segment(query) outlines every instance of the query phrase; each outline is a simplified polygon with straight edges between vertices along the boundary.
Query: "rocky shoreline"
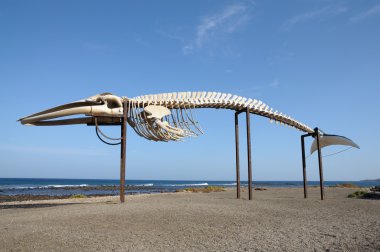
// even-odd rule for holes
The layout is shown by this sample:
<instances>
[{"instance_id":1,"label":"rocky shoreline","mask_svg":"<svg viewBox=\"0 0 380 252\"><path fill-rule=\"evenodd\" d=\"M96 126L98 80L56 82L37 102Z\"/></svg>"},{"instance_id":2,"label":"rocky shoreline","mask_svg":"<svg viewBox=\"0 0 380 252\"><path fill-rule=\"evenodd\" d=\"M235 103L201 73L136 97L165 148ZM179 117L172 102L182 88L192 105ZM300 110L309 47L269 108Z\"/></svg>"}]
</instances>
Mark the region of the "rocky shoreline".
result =
<instances>
[{"instance_id":1,"label":"rocky shoreline","mask_svg":"<svg viewBox=\"0 0 380 252\"><path fill-rule=\"evenodd\" d=\"M18 188L14 188L14 190L19 190L19 191L35 189L42 190L81 190L85 191L96 190L112 190L114 191L119 190L120 186L116 185L99 185L93 186L88 185L84 186L61 186L63 187L51 186L32 187ZM156 189L161 187L145 186L134 186L126 185L125 190L145 190L149 188L152 189Z\"/></svg>"},{"instance_id":2,"label":"rocky shoreline","mask_svg":"<svg viewBox=\"0 0 380 252\"><path fill-rule=\"evenodd\" d=\"M0 195L0 202L26 201L37 200L62 199L77 198L75 197L85 198L89 198L103 196L114 196L119 194L120 186L108 185L102 185L98 186L74 186L58 187L50 186L34 188L32 189L37 191L33 194L30 193L31 188L20 188L8 190L8 194L4 195ZM175 192L175 190L170 190L166 188L141 186L126 186L125 191L126 195L131 195L143 193L143 194L160 193L168 193ZM49 191L62 191L59 194L49 195ZM12 191L17 191L17 194L13 194ZM93 192L95 193L88 193Z\"/></svg>"}]
</instances>

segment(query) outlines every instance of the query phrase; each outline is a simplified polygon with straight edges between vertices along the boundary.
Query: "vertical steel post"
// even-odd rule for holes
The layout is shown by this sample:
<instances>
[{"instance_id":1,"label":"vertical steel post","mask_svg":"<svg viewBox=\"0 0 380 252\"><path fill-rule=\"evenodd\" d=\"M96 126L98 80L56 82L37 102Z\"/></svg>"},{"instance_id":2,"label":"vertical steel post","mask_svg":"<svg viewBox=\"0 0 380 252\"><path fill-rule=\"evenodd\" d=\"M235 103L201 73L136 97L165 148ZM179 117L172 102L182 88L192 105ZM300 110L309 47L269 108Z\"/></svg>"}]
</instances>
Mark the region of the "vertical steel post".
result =
<instances>
[{"instance_id":1,"label":"vertical steel post","mask_svg":"<svg viewBox=\"0 0 380 252\"><path fill-rule=\"evenodd\" d=\"M302 159L303 173L303 180L304 194L304 198L307 198L307 183L306 168L306 164L305 151L305 147L304 138L308 135L302 135L301 138L302 155Z\"/></svg>"},{"instance_id":2,"label":"vertical steel post","mask_svg":"<svg viewBox=\"0 0 380 252\"><path fill-rule=\"evenodd\" d=\"M247 136L247 146L248 164L248 186L249 196L249 200L252 200L252 171L251 152L251 145L250 126L250 112L248 107L247 106L246 113L246 118Z\"/></svg>"},{"instance_id":3,"label":"vertical steel post","mask_svg":"<svg viewBox=\"0 0 380 252\"><path fill-rule=\"evenodd\" d=\"M237 199L240 199L240 168L239 151L239 132L238 119L238 115L239 115L236 111L235 114L235 138L236 156L236 187Z\"/></svg>"},{"instance_id":4,"label":"vertical steel post","mask_svg":"<svg viewBox=\"0 0 380 252\"><path fill-rule=\"evenodd\" d=\"M122 136L121 143L121 149L120 168L120 202L123 203L125 202L125 177L126 157L126 135L127 127L126 129L127 123L127 104L125 101L123 104L123 114L121 129L121 138Z\"/></svg>"},{"instance_id":5,"label":"vertical steel post","mask_svg":"<svg viewBox=\"0 0 380 252\"><path fill-rule=\"evenodd\" d=\"M319 168L320 184L320 188L321 200L324 200L324 186L323 171L322 160L322 156L320 142L320 134L318 128L315 128L316 137L317 141L318 155Z\"/></svg>"}]
</instances>

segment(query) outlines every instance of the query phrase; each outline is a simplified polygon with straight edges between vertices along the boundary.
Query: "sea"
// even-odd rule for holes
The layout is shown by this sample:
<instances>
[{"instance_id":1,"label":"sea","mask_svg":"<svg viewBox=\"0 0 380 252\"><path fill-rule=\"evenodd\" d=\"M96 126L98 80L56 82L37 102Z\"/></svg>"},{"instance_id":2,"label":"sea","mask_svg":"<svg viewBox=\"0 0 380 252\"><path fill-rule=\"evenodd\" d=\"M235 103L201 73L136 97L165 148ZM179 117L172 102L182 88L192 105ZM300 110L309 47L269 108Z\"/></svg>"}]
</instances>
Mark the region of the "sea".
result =
<instances>
[{"instance_id":1,"label":"sea","mask_svg":"<svg viewBox=\"0 0 380 252\"><path fill-rule=\"evenodd\" d=\"M99 179L69 179L47 178L0 178L0 196L36 195L51 196L66 196L79 194L88 196L95 195L119 195L119 180ZM126 194L148 194L168 192L174 192L185 188L194 187L218 186L229 187L236 187L236 181L224 181L194 180L190 181L186 180L126 180ZM303 187L303 181L253 181L253 187ZM380 186L380 180L375 181L325 181L325 186L333 186L339 184L354 184L360 187ZM318 186L320 181L308 181L308 186ZM241 186L248 186L247 180L241 182Z\"/></svg>"}]
</instances>

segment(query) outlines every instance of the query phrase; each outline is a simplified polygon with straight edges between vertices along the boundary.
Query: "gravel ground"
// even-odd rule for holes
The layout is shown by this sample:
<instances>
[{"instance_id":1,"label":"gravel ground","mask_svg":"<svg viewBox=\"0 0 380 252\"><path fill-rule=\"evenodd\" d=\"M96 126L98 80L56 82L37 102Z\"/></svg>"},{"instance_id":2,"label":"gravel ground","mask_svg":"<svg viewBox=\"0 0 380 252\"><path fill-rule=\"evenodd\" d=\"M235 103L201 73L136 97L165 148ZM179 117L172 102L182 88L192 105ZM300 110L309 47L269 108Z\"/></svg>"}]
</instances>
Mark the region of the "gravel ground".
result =
<instances>
[{"instance_id":1,"label":"gravel ground","mask_svg":"<svg viewBox=\"0 0 380 252\"><path fill-rule=\"evenodd\" d=\"M302 189L278 189L270 188L265 191L254 191L252 202L246 199L247 191L243 192L243 199L236 200L234 191L211 193L180 193L149 195L138 195L128 196L125 204L119 204L116 197L107 197L84 199L71 199L36 201L0 204L0 251L380 251L380 200L350 199L346 197L354 189L326 188L326 201L319 201L318 188L309 188L309 199L303 199Z\"/></svg>"}]
</instances>

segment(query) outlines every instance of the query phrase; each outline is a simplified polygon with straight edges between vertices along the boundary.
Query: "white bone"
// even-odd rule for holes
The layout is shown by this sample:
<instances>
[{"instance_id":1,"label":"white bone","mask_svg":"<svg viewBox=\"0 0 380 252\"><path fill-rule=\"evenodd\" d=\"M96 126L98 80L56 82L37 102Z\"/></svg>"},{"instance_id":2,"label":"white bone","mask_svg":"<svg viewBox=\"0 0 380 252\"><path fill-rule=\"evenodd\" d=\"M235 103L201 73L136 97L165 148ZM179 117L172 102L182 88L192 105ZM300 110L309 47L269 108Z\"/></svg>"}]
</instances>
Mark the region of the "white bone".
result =
<instances>
[{"instance_id":1,"label":"white bone","mask_svg":"<svg viewBox=\"0 0 380 252\"><path fill-rule=\"evenodd\" d=\"M313 129L286 115L275 111L263 102L253 99L248 99L240 96L217 92L203 92L179 92L145 95L132 98L123 97L121 98L108 93L92 96L84 100L67 104L51 109L20 119L21 123L33 125L44 125L44 123L51 123L48 125L59 125L59 122L49 121L55 118L79 114L84 114L90 116L115 117L119 117L123 116L123 111L122 102L128 102L128 121L138 134L148 139L156 141L168 141L172 140L177 141L186 136L195 136L199 134L195 132L202 132L192 114L190 109L199 108L224 108L236 110L240 109L249 108L250 113L266 116L277 123L285 124L308 133L314 133ZM170 109L175 112L174 114L170 112ZM171 122L162 120L168 120L169 117Z\"/></svg>"}]
</instances>

